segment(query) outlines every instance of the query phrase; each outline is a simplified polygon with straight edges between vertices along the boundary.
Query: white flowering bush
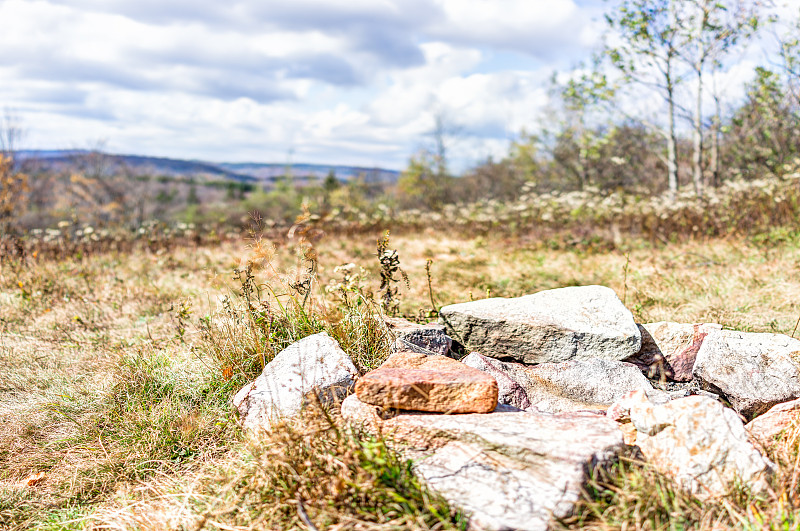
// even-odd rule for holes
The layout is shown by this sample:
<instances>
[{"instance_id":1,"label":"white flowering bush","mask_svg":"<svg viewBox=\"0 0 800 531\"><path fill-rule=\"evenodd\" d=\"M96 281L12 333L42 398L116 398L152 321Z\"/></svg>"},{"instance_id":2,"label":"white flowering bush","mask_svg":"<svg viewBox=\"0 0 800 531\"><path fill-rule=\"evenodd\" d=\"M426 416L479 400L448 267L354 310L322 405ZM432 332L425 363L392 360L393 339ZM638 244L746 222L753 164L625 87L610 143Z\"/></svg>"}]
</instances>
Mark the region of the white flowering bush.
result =
<instances>
[{"instance_id":1,"label":"white flowering bush","mask_svg":"<svg viewBox=\"0 0 800 531\"><path fill-rule=\"evenodd\" d=\"M193 223L176 223L170 224L157 221L148 221L135 228L110 225L102 227L95 227L90 224L61 220L54 228L37 228L20 235L10 234L0 234L0 260L24 258L28 255L42 256L85 256L91 253L101 251L128 251L135 246L148 248L153 251L166 250L177 244L191 244L210 243L242 237L241 230L221 230L217 227L198 226Z\"/></svg>"},{"instance_id":2,"label":"white flowering bush","mask_svg":"<svg viewBox=\"0 0 800 531\"><path fill-rule=\"evenodd\" d=\"M621 192L604 193L599 189L588 187L580 191L535 194L533 183L524 183L516 200L477 199L473 202L446 205L439 211L426 211L419 209L397 210L383 204L369 211L346 207L329 213L319 220L321 224L331 229L354 230L384 227L419 229L430 227L444 230L521 232L538 230L561 231L618 232L664 241L687 235L709 236L733 233L751 233L794 223L800 213L800 171L780 179L736 180L728 181L718 188L708 188L703 197L698 198L692 189L686 187L673 198L667 195L647 196Z\"/></svg>"},{"instance_id":3,"label":"white flowering bush","mask_svg":"<svg viewBox=\"0 0 800 531\"><path fill-rule=\"evenodd\" d=\"M770 232L775 226L795 230L796 220L800 218L800 171L779 178L728 181L718 188L708 188L702 198L698 198L692 189L685 187L677 196L636 194L628 192L604 192L597 188L587 187L581 191L536 193L534 182L524 182L514 200L479 199L469 202L443 205L437 212L418 208L399 209L386 202L348 204L320 213L308 212L307 223L323 231L352 233L387 229L414 231L430 229L468 234L534 234L557 245L586 242L600 245L619 244L623 235L640 237L655 242L667 242L682 238L739 234L756 235ZM31 230L21 238L7 236L0 239L0 255L9 256L23 254L22 248L37 248L43 252L67 254L89 250L122 250L134 245L143 245L154 251L181 242L196 244L239 238L247 235L248 227L229 225L210 225L148 221L135 228L116 226L97 227L84 223L61 221L55 227ZM260 220L258 231L272 238L281 238L289 228L279 221L267 219ZM361 273L343 269L336 271L343 279L330 290L339 292L353 290Z\"/></svg>"}]
</instances>

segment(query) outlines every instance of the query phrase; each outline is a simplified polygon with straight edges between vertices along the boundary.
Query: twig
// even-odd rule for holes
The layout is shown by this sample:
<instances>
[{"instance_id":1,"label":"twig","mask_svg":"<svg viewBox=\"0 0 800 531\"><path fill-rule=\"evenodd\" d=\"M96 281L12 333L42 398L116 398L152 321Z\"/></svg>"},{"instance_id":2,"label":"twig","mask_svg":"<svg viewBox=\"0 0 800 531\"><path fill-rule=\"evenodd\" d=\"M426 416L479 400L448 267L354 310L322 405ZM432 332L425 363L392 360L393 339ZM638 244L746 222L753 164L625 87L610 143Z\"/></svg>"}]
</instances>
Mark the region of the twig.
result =
<instances>
[{"instance_id":1,"label":"twig","mask_svg":"<svg viewBox=\"0 0 800 531\"><path fill-rule=\"evenodd\" d=\"M431 305L431 311L430 316L433 317L438 316L439 313L435 304L432 290L432 286L431 267L433 263L433 259L427 259L425 268L429 292L429 297Z\"/></svg>"},{"instance_id":2,"label":"twig","mask_svg":"<svg viewBox=\"0 0 800 531\"><path fill-rule=\"evenodd\" d=\"M623 270L624 270L624 274L623 297L623 305L626 305L627 291L627 282L628 274L630 259L630 254L629 252L625 254L626 260Z\"/></svg>"},{"instance_id":3,"label":"twig","mask_svg":"<svg viewBox=\"0 0 800 531\"><path fill-rule=\"evenodd\" d=\"M297 500L297 509L298 515L302 521L310 531L319 531L316 527L310 520L305 510L302 500L299 497Z\"/></svg>"}]
</instances>

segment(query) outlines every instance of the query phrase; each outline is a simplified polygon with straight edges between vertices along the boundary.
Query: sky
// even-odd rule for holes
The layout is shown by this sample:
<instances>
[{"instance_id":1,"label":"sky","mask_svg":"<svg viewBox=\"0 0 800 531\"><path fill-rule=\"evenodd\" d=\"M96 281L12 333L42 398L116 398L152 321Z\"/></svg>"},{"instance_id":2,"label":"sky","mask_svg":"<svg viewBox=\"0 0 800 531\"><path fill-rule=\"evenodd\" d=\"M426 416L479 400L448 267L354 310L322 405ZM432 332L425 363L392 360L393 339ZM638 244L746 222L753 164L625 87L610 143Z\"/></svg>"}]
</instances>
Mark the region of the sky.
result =
<instances>
[{"instance_id":1,"label":"sky","mask_svg":"<svg viewBox=\"0 0 800 531\"><path fill-rule=\"evenodd\" d=\"M0 0L0 106L17 116L25 134L19 147L27 149L69 149L101 146L108 152L216 161L342 164L402 169L414 151L430 143L437 115L453 134L449 139L450 156L457 171L492 156L502 156L522 128L534 129L547 102L548 81L555 70L565 71L589 55L602 36L604 0Z\"/></svg>"}]
</instances>

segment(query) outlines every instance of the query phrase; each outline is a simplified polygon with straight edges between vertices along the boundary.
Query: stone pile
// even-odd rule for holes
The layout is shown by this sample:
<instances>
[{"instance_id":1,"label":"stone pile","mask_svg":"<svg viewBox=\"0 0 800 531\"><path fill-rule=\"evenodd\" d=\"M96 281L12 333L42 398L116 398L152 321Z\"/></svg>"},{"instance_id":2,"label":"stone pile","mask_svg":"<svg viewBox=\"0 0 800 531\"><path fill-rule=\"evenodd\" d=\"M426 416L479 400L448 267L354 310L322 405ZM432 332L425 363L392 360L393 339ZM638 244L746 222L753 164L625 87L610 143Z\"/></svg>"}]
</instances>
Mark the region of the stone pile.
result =
<instances>
[{"instance_id":1,"label":"stone pile","mask_svg":"<svg viewBox=\"0 0 800 531\"><path fill-rule=\"evenodd\" d=\"M546 529L571 512L594 468L611 465L619 456L635 451L687 490L704 499L723 495L737 482L744 482L756 493L766 491L775 467L758 449L787 429L796 429L800 408L800 372L800 341L782 335L733 332L714 324L637 323L613 291L601 286L559 288L514 299L489 299L443 307L439 325L417 325L399 319L386 323L397 339L391 356L379 368L360 376L336 343L323 333L308 337L281 352L256 381L242 389L233 399L247 429L269 428L276 418L296 415L312 392L325 404L340 404L343 418L387 437L415 463L415 471L430 487L471 515L471 524L478 529ZM471 353L459 361L453 359L456 346Z\"/></svg>"}]
</instances>

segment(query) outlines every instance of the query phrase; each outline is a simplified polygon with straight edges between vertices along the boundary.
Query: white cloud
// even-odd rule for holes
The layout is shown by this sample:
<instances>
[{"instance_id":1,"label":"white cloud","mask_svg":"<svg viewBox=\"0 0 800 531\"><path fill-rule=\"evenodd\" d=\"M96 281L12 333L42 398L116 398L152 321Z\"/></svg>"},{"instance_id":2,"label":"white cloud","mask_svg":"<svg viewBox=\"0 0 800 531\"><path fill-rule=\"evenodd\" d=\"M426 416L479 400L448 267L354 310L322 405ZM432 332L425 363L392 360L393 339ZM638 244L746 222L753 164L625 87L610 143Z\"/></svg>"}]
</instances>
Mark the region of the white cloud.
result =
<instances>
[{"instance_id":1,"label":"white cloud","mask_svg":"<svg viewBox=\"0 0 800 531\"><path fill-rule=\"evenodd\" d=\"M578 5L572 0L299 0L228 0L4 0L0 2L0 50L0 105L18 109L28 130L27 145L33 148L75 147L100 138L108 138L108 148L120 152L204 159L282 161L291 150L295 161L350 163L400 168L430 130L437 112L448 117L463 133L454 151L463 163L497 152L511 134L531 123L545 100L543 86L552 66L567 67L596 37L597 27L590 21L597 5ZM506 63L494 62L503 52ZM525 67L508 63L520 59Z\"/></svg>"},{"instance_id":2,"label":"white cloud","mask_svg":"<svg viewBox=\"0 0 800 531\"><path fill-rule=\"evenodd\" d=\"M444 20L432 28L433 35L444 36L453 41L474 43L524 52L540 57L557 57L564 47L579 44L574 37L574 33L565 30L579 31L588 20L572 0L553 1L509 0L438 0L445 14Z\"/></svg>"}]
</instances>

